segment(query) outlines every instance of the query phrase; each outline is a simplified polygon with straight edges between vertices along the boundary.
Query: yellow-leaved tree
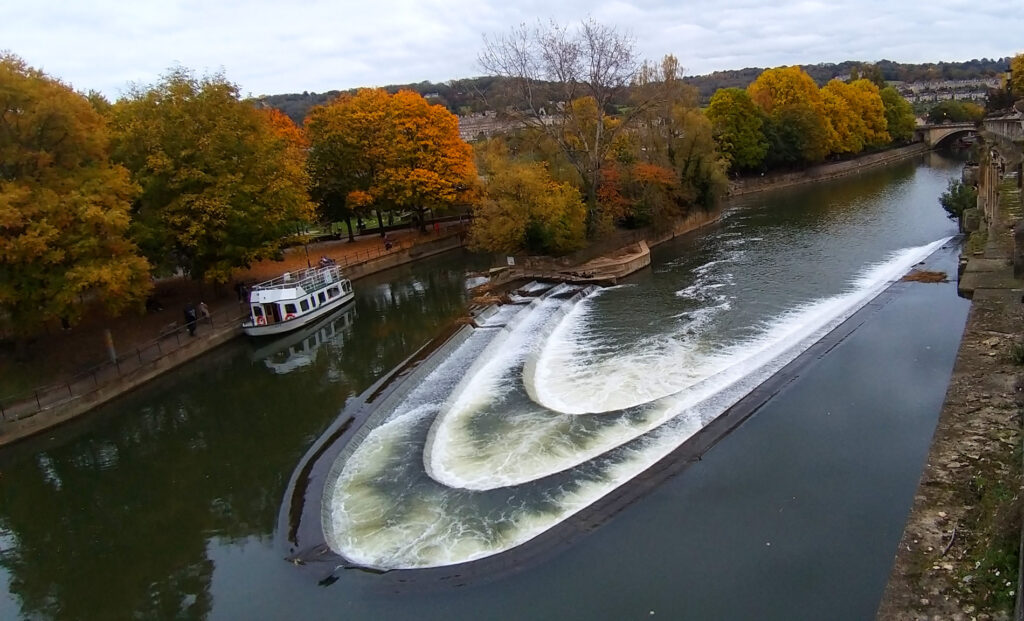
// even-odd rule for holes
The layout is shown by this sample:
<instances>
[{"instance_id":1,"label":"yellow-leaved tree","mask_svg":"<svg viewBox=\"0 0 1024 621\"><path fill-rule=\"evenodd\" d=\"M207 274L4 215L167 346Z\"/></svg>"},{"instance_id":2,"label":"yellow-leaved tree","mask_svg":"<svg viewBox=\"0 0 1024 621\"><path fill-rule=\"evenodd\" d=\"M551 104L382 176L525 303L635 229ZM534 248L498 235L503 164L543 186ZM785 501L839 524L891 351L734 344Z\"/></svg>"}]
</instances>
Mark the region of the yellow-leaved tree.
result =
<instances>
[{"instance_id":1,"label":"yellow-leaved tree","mask_svg":"<svg viewBox=\"0 0 1024 621\"><path fill-rule=\"evenodd\" d=\"M821 90L826 107L826 116L829 123L830 151L834 153L858 153L866 147L876 147L891 143L891 138L887 130L886 110L877 85L866 79L860 79L847 83L834 78Z\"/></svg>"},{"instance_id":2,"label":"yellow-leaved tree","mask_svg":"<svg viewBox=\"0 0 1024 621\"><path fill-rule=\"evenodd\" d=\"M1011 58L1010 63L1010 80L1008 85L1013 96L1019 99L1024 97L1024 53L1020 53Z\"/></svg>"},{"instance_id":3,"label":"yellow-leaved tree","mask_svg":"<svg viewBox=\"0 0 1024 621\"><path fill-rule=\"evenodd\" d=\"M494 139L479 146L480 161L487 179L482 192L483 196L474 207L474 220L470 235L470 247L478 251L513 252L524 250L540 254L564 254L582 247L585 242L586 210L582 195L572 184L552 180L545 163L516 161L509 158L506 146L502 140Z\"/></svg>"},{"instance_id":4,"label":"yellow-leaved tree","mask_svg":"<svg viewBox=\"0 0 1024 621\"><path fill-rule=\"evenodd\" d=\"M80 317L84 302L98 301L115 313L144 300L150 291L149 266L128 237L131 201L139 192L124 168L110 163L106 123L86 98L11 54L1 54L0 59L0 322L9 323L18 336L29 336L57 317L73 323Z\"/></svg>"},{"instance_id":5,"label":"yellow-leaved tree","mask_svg":"<svg viewBox=\"0 0 1024 621\"><path fill-rule=\"evenodd\" d=\"M767 69L746 89L752 100L766 113L768 122L763 130L770 148L766 158L771 165L788 165L817 162L825 158L829 151L829 131L822 94L812 78L798 66Z\"/></svg>"}]
</instances>

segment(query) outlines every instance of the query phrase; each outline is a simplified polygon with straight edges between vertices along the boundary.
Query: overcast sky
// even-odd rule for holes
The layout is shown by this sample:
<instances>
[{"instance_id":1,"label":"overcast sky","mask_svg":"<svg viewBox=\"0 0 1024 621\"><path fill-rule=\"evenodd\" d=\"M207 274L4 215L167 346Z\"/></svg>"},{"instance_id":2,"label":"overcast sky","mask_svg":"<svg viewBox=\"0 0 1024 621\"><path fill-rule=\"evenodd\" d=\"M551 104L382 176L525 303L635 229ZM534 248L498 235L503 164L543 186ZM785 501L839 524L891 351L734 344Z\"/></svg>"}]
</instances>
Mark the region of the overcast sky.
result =
<instances>
[{"instance_id":1,"label":"overcast sky","mask_svg":"<svg viewBox=\"0 0 1024 621\"><path fill-rule=\"evenodd\" d=\"M654 60L672 52L691 75L723 69L850 60L920 62L1008 56L1024 51L1024 0L851 0L831 2L775 0L563 0L239 0L36 0L6 3L0 18L0 46L80 90L96 89L115 99L131 83L150 84L176 63L203 72L221 70L248 95L339 89L471 77L483 73L476 60L484 34L502 33L517 23L553 19L561 23L577 23L588 16L633 35L641 55Z\"/></svg>"}]
</instances>

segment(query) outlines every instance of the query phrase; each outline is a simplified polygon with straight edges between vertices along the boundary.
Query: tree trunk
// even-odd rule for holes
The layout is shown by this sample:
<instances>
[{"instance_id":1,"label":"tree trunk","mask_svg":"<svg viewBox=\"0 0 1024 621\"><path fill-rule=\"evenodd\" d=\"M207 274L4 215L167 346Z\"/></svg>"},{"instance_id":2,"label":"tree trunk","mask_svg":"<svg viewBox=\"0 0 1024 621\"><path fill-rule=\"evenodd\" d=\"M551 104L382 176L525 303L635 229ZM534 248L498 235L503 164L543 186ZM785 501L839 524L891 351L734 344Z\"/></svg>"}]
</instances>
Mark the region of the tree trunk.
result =
<instances>
[{"instance_id":1,"label":"tree trunk","mask_svg":"<svg viewBox=\"0 0 1024 621\"><path fill-rule=\"evenodd\" d=\"M353 231L351 214L346 214L345 219L348 231L349 242L354 242L355 240Z\"/></svg>"},{"instance_id":2,"label":"tree trunk","mask_svg":"<svg viewBox=\"0 0 1024 621\"><path fill-rule=\"evenodd\" d=\"M425 213L426 209L422 207L418 207L414 210L417 216L420 234L427 234L427 230L425 224Z\"/></svg>"},{"instance_id":3,"label":"tree trunk","mask_svg":"<svg viewBox=\"0 0 1024 621\"><path fill-rule=\"evenodd\" d=\"M380 209L377 209L376 211L379 229L379 234L381 238L385 237L386 233L385 234L383 219L382 214Z\"/></svg>"}]
</instances>

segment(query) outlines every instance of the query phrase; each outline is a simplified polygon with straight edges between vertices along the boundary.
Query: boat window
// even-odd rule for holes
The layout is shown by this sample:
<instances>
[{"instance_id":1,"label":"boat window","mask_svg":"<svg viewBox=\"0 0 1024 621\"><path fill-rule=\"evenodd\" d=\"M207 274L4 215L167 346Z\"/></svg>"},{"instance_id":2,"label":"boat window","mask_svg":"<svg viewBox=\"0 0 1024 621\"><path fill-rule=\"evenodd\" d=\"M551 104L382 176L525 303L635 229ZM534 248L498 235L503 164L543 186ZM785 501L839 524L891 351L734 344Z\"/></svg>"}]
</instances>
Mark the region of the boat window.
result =
<instances>
[{"instance_id":1,"label":"boat window","mask_svg":"<svg viewBox=\"0 0 1024 621\"><path fill-rule=\"evenodd\" d=\"M350 282L346 282L342 285L345 292L350 292L351 290L351 286Z\"/></svg>"},{"instance_id":2,"label":"boat window","mask_svg":"<svg viewBox=\"0 0 1024 621\"><path fill-rule=\"evenodd\" d=\"M258 317L262 317L263 316L263 312L261 307L257 306L253 306L252 309L254 316Z\"/></svg>"},{"instance_id":3,"label":"boat window","mask_svg":"<svg viewBox=\"0 0 1024 621\"><path fill-rule=\"evenodd\" d=\"M302 311L308 311L309 309L309 303L306 299L302 299L300 302L300 307Z\"/></svg>"},{"instance_id":4,"label":"boat window","mask_svg":"<svg viewBox=\"0 0 1024 621\"><path fill-rule=\"evenodd\" d=\"M318 295L319 300L321 304L325 303L326 301L326 296L324 292L320 292Z\"/></svg>"},{"instance_id":5,"label":"boat window","mask_svg":"<svg viewBox=\"0 0 1024 621\"><path fill-rule=\"evenodd\" d=\"M328 297L333 298L338 296L340 292L337 286L333 286L327 289L327 291Z\"/></svg>"},{"instance_id":6,"label":"boat window","mask_svg":"<svg viewBox=\"0 0 1024 621\"><path fill-rule=\"evenodd\" d=\"M289 303L284 305L284 310L285 314L293 314L297 313L297 310L295 305L291 303Z\"/></svg>"}]
</instances>

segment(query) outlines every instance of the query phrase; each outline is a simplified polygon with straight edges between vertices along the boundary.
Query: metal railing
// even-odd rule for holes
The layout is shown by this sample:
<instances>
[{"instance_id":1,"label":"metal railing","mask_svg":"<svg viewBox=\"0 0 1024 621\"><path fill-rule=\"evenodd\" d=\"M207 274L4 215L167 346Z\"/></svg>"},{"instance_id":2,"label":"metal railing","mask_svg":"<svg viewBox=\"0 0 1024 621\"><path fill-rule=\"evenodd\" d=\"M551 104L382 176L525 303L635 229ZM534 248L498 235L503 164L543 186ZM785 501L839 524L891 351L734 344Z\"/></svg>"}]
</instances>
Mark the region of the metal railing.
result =
<instances>
[{"instance_id":1,"label":"metal railing","mask_svg":"<svg viewBox=\"0 0 1024 621\"><path fill-rule=\"evenodd\" d=\"M303 269L293 273L287 272L281 276L252 286L251 291L270 290L300 287L306 293L315 291L328 285L337 282L343 278L340 268L336 263L326 266Z\"/></svg>"},{"instance_id":2,"label":"metal railing","mask_svg":"<svg viewBox=\"0 0 1024 621\"><path fill-rule=\"evenodd\" d=\"M90 367L58 382L39 386L27 391L0 398L0 421L6 422L24 419L90 394L123 377L203 339L189 336L187 326L175 322L161 330L158 337L143 344L126 353L119 353L116 359ZM409 249L416 245L415 240L404 240L386 248L383 243L378 247L357 251L339 259L331 267L336 269L362 263L386 255ZM234 311L218 311L210 314L209 318L199 318L197 324L198 333L218 327L222 328L232 325L240 326L247 314ZM452 226L446 228L442 237L446 234L461 234L465 228ZM310 268L301 272L320 272L319 268ZM269 282L284 280L280 277ZM296 281L288 285L293 286L300 281Z\"/></svg>"},{"instance_id":3,"label":"metal railing","mask_svg":"<svg viewBox=\"0 0 1024 621\"><path fill-rule=\"evenodd\" d=\"M28 391L0 399L0 420L5 422L21 420L96 392L111 383L158 361L168 355L203 341L203 331L208 333L215 329L225 329L230 325L239 325L242 317L237 311L221 311L198 319L196 327L198 337L189 336L188 325L170 324L161 330L158 337L117 356L116 359L93 366L56 383L40 386Z\"/></svg>"}]
</instances>

